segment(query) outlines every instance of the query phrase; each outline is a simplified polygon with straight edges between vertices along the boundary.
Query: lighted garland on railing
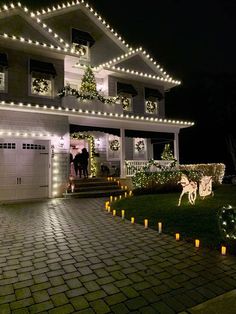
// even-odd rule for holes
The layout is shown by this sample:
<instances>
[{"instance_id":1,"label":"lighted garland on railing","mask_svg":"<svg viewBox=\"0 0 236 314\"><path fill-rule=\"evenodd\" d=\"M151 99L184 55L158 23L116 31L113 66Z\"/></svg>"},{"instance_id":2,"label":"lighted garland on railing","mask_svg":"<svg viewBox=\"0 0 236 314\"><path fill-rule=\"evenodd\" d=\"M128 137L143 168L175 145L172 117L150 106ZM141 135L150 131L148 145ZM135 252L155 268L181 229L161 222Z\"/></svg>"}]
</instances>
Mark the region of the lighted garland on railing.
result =
<instances>
[{"instance_id":1,"label":"lighted garland on railing","mask_svg":"<svg viewBox=\"0 0 236 314\"><path fill-rule=\"evenodd\" d=\"M58 92L58 96L62 98L63 97L68 96L72 96L76 97L79 101L90 100L98 100L106 104L122 104L124 110L124 103L128 103L129 105L129 98L121 96L107 97L109 98L107 98L103 96L97 91L91 91L86 93L82 93L76 89L70 87L70 85L68 84L62 89Z\"/></svg>"},{"instance_id":2,"label":"lighted garland on railing","mask_svg":"<svg viewBox=\"0 0 236 314\"><path fill-rule=\"evenodd\" d=\"M140 168L134 166L129 164L129 162L125 162L126 167L129 171L130 170L135 173L138 172L150 172L150 168L152 167L156 167L156 171L165 171L165 170L174 168L176 165L177 160L171 160L170 163L165 164L167 165L163 165L162 163L157 162L152 159L151 158L141 170L140 169Z\"/></svg>"},{"instance_id":3,"label":"lighted garland on railing","mask_svg":"<svg viewBox=\"0 0 236 314\"><path fill-rule=\"evenodd\" d=\"M76 139L87 139L89 141L90 149L90 153L91 169L91 175L94 177L96 174L97 170L96 163L94 158L95 154L95 143L94 138L93 136L88 134L80 133L76 132L78 133L75 133L71 134L71 138Z\"/></svg>"}]
</instances>

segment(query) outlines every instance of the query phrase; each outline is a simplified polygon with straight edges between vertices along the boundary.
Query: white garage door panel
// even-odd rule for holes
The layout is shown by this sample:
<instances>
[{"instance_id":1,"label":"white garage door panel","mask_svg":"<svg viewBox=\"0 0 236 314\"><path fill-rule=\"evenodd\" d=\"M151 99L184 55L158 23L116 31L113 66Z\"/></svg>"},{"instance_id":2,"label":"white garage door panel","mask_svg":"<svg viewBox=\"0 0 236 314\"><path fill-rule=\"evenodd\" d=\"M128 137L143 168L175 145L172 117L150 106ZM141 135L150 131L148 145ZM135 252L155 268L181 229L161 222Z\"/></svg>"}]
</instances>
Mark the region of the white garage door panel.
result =
<instances>
[{"instance_id":1,"label":"white garage door panel","mask_svg":"<svg viewBox=\"0 0 236 314\"><path fill-rule=\"evenodd\" d=\"M44 198L48 197L48 187L40 188L38 185L36 188L32 186L32 187L27 186L29 187L20 186L19 190L18 188L17 191L16 198L19 199L23 199L32 198L30 199L39 198Z\"/></svg>"},{"instance_id":2,"label":"white garage door panel","mask_svg":"<svg viewBox=\"0 0 236 314\"><path fill-rule=\"evenodd\" d=\"M4 139L0 139L0 200L28 199L39 198L44 198L49 196L49 141L18 139L8 139L7 141Z\"/></svg>"},{"instance_id":3,"label":"white garage door panel","mask_svg":"<svg viewBox=\"0 0 236 314\"><path fill-rule=\"evenodd\" d=\"M16 185L17 181L17 180L15 176L15 175L13 176L0 176L0 186L3 187Z\"/></svg>"},{"instance_id":4,"label":"white garage door panel","mask_svg":"<svg viewBox=\"0 0 236 314\"><path fill-rule=\"evenodd\" d=\"M6 187L0 187L0 200L15 200L16 198L16 189L12 189L12 185L11 187L8 186L4 186Z\"/></svg>"}]
</instances>

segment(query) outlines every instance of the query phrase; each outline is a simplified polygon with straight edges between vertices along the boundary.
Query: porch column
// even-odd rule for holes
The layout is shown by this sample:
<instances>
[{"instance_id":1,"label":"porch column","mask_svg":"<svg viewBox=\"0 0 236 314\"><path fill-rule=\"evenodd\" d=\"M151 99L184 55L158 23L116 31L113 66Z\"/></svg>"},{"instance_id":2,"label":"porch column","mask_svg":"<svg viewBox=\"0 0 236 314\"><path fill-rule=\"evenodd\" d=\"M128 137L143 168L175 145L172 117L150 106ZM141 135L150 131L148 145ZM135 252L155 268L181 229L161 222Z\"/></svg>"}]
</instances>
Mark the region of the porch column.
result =
<instances>
[{"instance_id":1,"label":"porch column","mask_svg":"<svg viewBox=\"0 0 236 314\"><path fill-rule=\"evenodd\" d=\"M179 163L179 132L175 132L174 135L174 156L178 163Z\"/></svg>"},{"instance_id":2,"label":"porch column","mask_svg":"<svg viewBox=\"0 0 236 314\"><path fill-rule=\"evenodd\" d=\"M121 178L125 178L126 177L125 166L125 130L124 128L120 128L120 148L121 146L120 153L120 176Z\"/></svg>"}]
</instances>

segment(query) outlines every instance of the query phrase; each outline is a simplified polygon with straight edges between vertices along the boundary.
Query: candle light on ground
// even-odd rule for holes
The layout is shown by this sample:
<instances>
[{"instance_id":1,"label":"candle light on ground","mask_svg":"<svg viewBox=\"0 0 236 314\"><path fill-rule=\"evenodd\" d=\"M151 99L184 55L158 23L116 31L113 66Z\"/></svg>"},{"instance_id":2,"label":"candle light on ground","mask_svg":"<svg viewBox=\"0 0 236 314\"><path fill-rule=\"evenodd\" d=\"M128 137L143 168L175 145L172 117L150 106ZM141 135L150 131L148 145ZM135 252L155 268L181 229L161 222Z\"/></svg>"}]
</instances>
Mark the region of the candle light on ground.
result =
<instances>
[{"instance_id":1,"label":"candle light on ground","mask_svg":"<svg viewBox=\"0 0 236 314\"><path fill-rule=\"evenodd\" d=\"M162 222L158 222L158 233L161 234L162 232Z\"/></svg>"},{"instance_id":2,"label":"candle light on ground","mask_svg":"<svg viewBox=\"0 0 236 314\"><path fill-rule=\"evenodd\" d=\"M125 217L125 210L123 210L121 211L122 217L123 220Z\"/></svg>"},{"instance_id":3,"label":"candle light on ground","mask_svg":"<svg viewBox=\"0 0 236 314\"><path fill-rule=\"evenodd\" d=\"M131 223L134 224L135 220L135 218L133 217L131 217Z\"/></svg>"},{"instance_id":4,"label":"candle light on ground","mask_svg":"<svg viewBox=\"0 0 236 314\"><path fill-rule=\"evenodd\" d=\"M148 219L145 219L144 222L144 226L146 230L148 227Z\"/></svg>"},{"instance_id":5,"label":"candle light on ground","mask_svg":"<svg viewBox=\"0 0 236 314\"><path fill-rule=\"evenodd\" d=\"M113 210L113 216L116 216L116 210Z\"/></svg>"},{"instance_id":6,"label":"candle light on ground","mask_svg":"<svg viewBox=\"0 0 236 314\"><path fill-rule=\"evenodd\" d=\"M200 240L199 239L195 239L195 247L198 248L200 247Z\"/></svg>"},{"instance_id":7,"label":"candle light on ground","mask_svg":"<svg viewBox=\"0 0 236 314\"><path fill-rule=\"evenodd\" d=\"M132 196L132 191L129 191L129 196Z\"/></svg>"},{"instance_id":8,"label":"candle light on ground","mask_svg":"<svg viewBox=\"0 0 236 314\"><path fill-rule=\"evenodd\" d=\"M113 200L113 196L110 196L110 202L114 201Z\"/></svg>"},{"instance_id":9,"label":"candle light on ground","mask_svg":"<svg viewBox=\"0 0 236 314\"><path fill-rule=\"evenodd\" d=\"M227 252L226 246L223 246L222 244L221 249L221 253L222 255L226 255L226 250Z\"/></svg>"},{"instance_id":10,"label":"candle light on ground","mask_svg":"<svg viewBox=\"0 0 236 314\"><path fill-rule=\"evenodd\" d=\"M127 192L125 192L125 199L127 196Z\"/></svg>"},{"instance_id":11,"label":"candle light on ground","mask_svg":"<svg viewBox=\"0 0 236 314\"><path fill-rule=\"evenodd\" d=\"M107 208L108 213L109 212L111 211L111 207L109 205Z\"/></svg>"},{"instance_id":12,"label":"candle light on ground","mask_svg":"<svg viewBox=\"0 0 236 314\"><path fill-rule=\"evenodd\" d=\"M180 239L180 234L178 233L176 233L175 236L176 241L179 241Z\"/></svg>"}]
</instances>

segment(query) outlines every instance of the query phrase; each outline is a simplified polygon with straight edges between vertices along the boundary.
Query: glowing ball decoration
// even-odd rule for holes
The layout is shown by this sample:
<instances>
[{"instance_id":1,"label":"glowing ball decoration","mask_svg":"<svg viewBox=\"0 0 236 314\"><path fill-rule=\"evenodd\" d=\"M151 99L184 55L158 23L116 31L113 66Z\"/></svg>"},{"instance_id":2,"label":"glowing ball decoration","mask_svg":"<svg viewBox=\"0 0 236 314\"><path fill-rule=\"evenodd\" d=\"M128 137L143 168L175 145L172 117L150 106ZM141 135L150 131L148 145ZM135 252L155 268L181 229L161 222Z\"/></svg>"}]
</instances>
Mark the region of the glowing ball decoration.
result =
<instances>
[{"instance_id":1,"label":"glowing ball decoration","mask_svg":"<svg viewBox=\"0 0 236 314\"><path fill-rule=\"evenodd\" d=\"M219 210L218 217L218 222L220 231L223 237L226 241L229 240L236 240L236 207L234 207L230 205L225 205Z\"/></svg>"}]
</instances>

